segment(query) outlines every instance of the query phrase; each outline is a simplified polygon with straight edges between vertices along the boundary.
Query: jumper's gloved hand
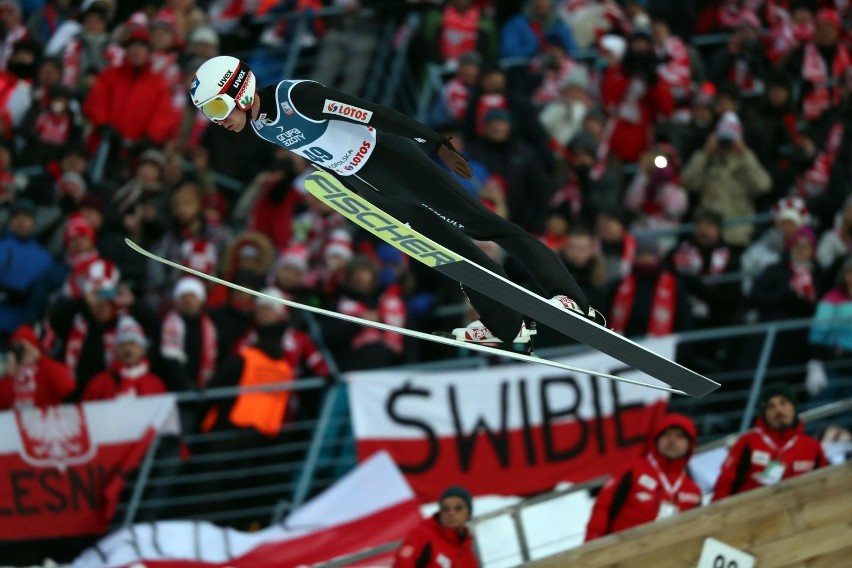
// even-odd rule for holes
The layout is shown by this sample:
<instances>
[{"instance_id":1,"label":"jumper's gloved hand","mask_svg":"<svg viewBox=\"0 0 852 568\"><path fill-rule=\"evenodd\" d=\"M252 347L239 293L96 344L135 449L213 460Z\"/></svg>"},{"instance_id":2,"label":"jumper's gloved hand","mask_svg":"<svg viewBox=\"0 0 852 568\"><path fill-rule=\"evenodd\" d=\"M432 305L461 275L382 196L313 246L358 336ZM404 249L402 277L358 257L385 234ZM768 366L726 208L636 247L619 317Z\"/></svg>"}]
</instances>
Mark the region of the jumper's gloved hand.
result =
<instances>
[{"instance_id":1,"label":"jumper's gloved hand","mask_svg":"<svg viewBox=\"0 0 852 568\"><path fill-rule=\"evenodd\" d=\"M455 174L465 179L471 178L473 174L471 167L467 160L460 154L455 149L450 142L449 139L445 139L439 147L437 153L442 162Z\"/></svg>"}]
</instances>

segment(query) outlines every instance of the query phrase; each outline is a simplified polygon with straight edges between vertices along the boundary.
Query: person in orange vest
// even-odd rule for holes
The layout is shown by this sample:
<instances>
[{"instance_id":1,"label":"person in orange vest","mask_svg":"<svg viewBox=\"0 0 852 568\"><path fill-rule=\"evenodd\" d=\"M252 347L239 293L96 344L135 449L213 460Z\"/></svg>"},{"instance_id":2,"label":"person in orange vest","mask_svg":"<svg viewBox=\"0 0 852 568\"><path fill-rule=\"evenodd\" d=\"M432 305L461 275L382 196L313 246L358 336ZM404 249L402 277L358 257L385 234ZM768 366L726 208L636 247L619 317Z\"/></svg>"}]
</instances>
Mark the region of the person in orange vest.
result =
<instances>
[{"instance_id":1,"label":"person in orange vest","mask_svg":"<svg viewBox=\"0 0 852 568\"><path fill-rule=\"evenodd\" d=\"M393 564L393 568L440 568L450 566L454 568L474 568L480 565L473 548L473 537L466 525L472 514L472 498L470 492L459 486L451 486L443 492L439 500L440 511L426 519L405 538L403 543L397 551Z\"/></svg>"},{"instance_id":2,"label":"person in orange vest","mask_svg":"<svg viewBox=\"0 0 852 568\"><path fill-rule=\"evenodd\" d=\"M261 510L269 505L274 489L265 494L228 498L232 493L247 489L259 490L267 486L276 486L287 480L288 462L299 460L301 450L292 446L298 429L283 429L288 420L291 392L287 390L268 390L240 393L234 397L214 399L202 423L202 431L230 431L234 434L217 441L215 452L239 452L240 458L226 463L225 468L253 471L251 476L228 477L206 485L200 491L206 494L216 492L222 495L216 507L223 511L236 508ZM280 323L283 317L285 307L281 304L265 298L258 298L254 310L256 338L239 349L238 354L230 356L218 370L206 390L229 386L252 387L293 382L295 374L283 346ZM256 518L252 515L235 520L231 526L244 530L255 529L269 514L259 514ZM222 472L222 468L211 463L203 468L207 473ZM266 294L278 293L274 288L260 290ZM277 466L282 468L278 471L273 471Z\"/></svg>"}]
</instances>

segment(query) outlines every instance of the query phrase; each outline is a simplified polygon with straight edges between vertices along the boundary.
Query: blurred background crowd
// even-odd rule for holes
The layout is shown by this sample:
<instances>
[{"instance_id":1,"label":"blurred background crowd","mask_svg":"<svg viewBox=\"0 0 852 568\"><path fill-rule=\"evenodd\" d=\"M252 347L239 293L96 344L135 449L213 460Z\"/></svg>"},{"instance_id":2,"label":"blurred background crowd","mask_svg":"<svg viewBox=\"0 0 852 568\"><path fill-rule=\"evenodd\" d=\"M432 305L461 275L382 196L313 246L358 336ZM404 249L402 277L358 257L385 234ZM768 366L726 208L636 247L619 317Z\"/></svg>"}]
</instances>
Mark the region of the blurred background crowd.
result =
<instances>
[{"instance_id":1,"label":"blurred background crowd","mask_svg":"<svg viewBox=\"0 0 852 568\"><path fill-rule=\"evenodd\" d=\"M120 345L133 334L144 347L140 355L165 390L205 389L217 368L249 343L269 340L275 359L287 354L296 369L328 373L321 359L299 316L280 306L257 304L251 296L186 278L125 248L126 237L175 262L275 295L389 323L434 332L470 318L459 289L360 232L304 193L303 178L311 171L305 160L251 136L217 129L190 104L186 88L200 62L221 52L242 55L254 66L261 85L280 79L274 49L298 44L304 63L294 66L297 75L361 95L383 23L392 22L410 36L406 62L417 76L441 81L420 118L450 137L477 172L465 185L487 205L540 237L560 255L615 330L630 335L653 335L746 322L832 315L852 307L850 165L852 69L845 2L826 0L732 0L689 2L642 0L500 2L461 0L443 2L170 0L121 3L103 0L0 0L0 229L0 350L8 350L5 375L15 375L16 361L41 351L65 369L67 386L53 390L55 400L82 400L96 375L122 368ZM350 325L321 323L322 341L344 371L424 360L447 353L419 343L406 350L400 337ZM775 364L812 362L814 395L824 382L818 362L852 349L849 332L828 324L785 334ZM716 343L682 353L684 361L704 372L746 363L755 350ZM37 388L1 381L0 408L30 402ZM509 262L506 270L519 282L527 281L522 268ZM407 29L405 13L419 14L417 30ZM481 245L497 259L503 254L489 242ZM19 338L33 349L14 348Z\"/></svg>"}]
</instances>

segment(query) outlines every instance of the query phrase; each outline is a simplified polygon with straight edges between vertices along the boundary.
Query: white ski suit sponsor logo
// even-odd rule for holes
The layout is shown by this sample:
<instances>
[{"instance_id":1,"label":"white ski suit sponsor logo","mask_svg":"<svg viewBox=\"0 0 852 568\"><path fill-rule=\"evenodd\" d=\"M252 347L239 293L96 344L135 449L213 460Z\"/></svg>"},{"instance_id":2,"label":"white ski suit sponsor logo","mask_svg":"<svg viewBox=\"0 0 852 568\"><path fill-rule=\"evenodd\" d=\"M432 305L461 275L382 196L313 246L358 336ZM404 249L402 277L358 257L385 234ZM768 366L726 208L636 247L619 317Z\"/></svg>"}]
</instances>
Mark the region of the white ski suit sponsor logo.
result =
<instances>
[{"instance_id":1,"label":"white ski suit sponsor logo","mask_svg":"<svg viewBox=\"0 0 852 568\"><path fill-rule=\"evenodd\" d=\"M324 113L345 117L359 122L366 123L371 119L373 112L368 110L342 103L334 100L326 99L324 105Z\"/></svg>"},{"instance_id":2,"label":"white ski suit sponsor logo","mask_svg":"<svg viewBox=\"0 0 852 568\"><path fill-rule=\"evenodd\" d=\"M304 142L306 138L304 134L297 128L292 129L288 130L281 133L276 137L284 146L289 147L300 142Z\"/></svg>"}]
</instances>

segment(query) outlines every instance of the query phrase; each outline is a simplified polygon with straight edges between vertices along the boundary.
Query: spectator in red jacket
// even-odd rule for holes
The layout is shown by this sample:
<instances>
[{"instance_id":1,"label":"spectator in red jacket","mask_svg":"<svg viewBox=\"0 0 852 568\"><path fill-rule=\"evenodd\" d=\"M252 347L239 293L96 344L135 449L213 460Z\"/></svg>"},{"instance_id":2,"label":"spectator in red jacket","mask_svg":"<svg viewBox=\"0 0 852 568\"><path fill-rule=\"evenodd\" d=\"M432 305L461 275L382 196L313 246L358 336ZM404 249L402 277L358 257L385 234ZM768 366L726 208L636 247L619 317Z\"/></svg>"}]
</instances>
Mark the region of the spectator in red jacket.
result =
<instances>
[{"instance_id":1,"label":"spectator in red jacket","mask_svg":"<svg viewBox=\"0 0 852 568\"><path fill-rule=\"evenodd\" d=\"M684 415L671 413L663 417L651 432L648 442L648 452L643 456L635 459L613 474L602 488L595 503L587 528L586 537L587 541L685 511L701 505L701 491L687 470L688 461L694 450L696 442L696 431L693 421Z\"/></svg>"},{"instance_id":2,"label":"spectator in red jacket","mask_svg":"<svg viewBox=\"0 0 852 568\"><path fill-rule=\"evenodd\" d=\"M467 490L459 486L450 486L441 496L439 501L440 511L422 522L420 526L407 535L402 545L398 550L393 564L393 568L444 568L448 566L455 568L479 567L479 563L473 549L473 538L465 525L472 515L472 496Z\"/></svg>"},{"instance_id":3,"label":"spectator in red jacket","mask_svg":"<svg viewBox=\"0 0 852 568\"><path fill-rule=\"evenodd\" d=\"M62 403L66 397L74 391L75 385L74 379L66 366L42 354L39 340L30 325L21 325L10 338L11 349L6 358L5 372L0 378L0 411L33 406L43 407Z\"/></svg>"},{"instance_id":4,"label":"spectator in red jacket","mask_svg":"<svg viewBox=\"0 0 852 568\"><path fill-rule=\"evenodd\" d=\"M173 138L177 132L180 114L173 106L170 87L160 74L152 70L150 63L151 50L148 33L143 30L134 30L127 41L125 60L122 65L107 68L99 74L83 104L83 112L101 138L109 138L113 144L142 149L152 144L161 145Z\"/></svg>"},{"instance_id":5,"label":"spectator in red jacket","mask_svg":"<svg viewBox=\"0 0 852 568\"><path fill-rule=\"evenodd\" d=\"M796 395L791 387L784 383L770 383L762 389L759 401L760 414L753 429L745 433L738 439L730 450L714 489L713 501L760 487L774 485L781 481L828 465L828 461L818 440L805 434L803 424L798 416Z\"/></svg>"},{"instance_id":6,"label":"spectator in red jacket","mask_svg":"<svg viewBox=\"0 0 852 568\"><path fill-rule=\"evenodd\" d=\"M143 396L165 393L167 389L161 379L150 371L150 366L146 353L149 343L140 324L130 316L122 316L117 327L113 360L109 368L102 371L93 377L84 390L82 401L107 400L123 396Z\"/></svg>"},{"instance_id":7,"label":"spectator in red jacket","mask_svg":"<svg viewBox=\"0 0 852 568\"><path fill-rule=\"evenodd\" d=\"M657 61L650 32L638 27L631 36L626 54L619 64L612 64L604 72L601 89L602 102L608 110L613 125L608 141L609 151L624 162L632 163L637 162L652 140L654 124L660 119L671 115L675 106L669 83L660 79L657 69Z\"/></svg>"}]
</instances>

